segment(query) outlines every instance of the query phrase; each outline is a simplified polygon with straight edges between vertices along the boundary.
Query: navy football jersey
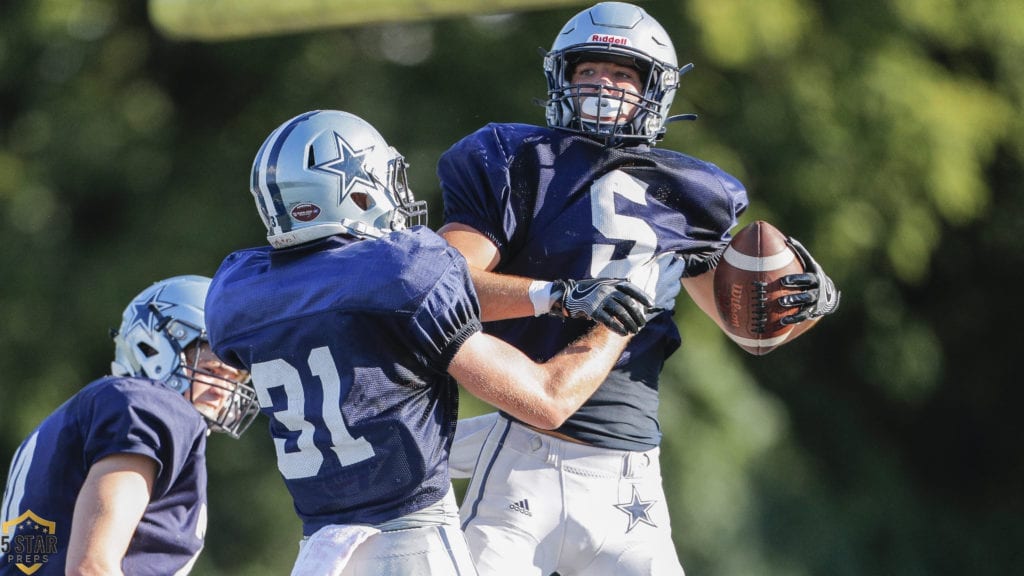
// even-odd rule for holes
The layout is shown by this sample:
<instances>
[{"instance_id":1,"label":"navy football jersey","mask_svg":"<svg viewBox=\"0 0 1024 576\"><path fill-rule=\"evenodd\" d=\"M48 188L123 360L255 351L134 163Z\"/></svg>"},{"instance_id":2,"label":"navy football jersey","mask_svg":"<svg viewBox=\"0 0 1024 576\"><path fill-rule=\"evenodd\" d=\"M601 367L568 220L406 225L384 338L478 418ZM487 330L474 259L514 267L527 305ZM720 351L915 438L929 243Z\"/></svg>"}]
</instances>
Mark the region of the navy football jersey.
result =
<instances>
[{"instance_id":1,"label":"navy football jersey","mask_svg":"<svg viewBox=\"0 0 1024 576\"><path fill-rule=\"evenodd\" d=\"M7 529L7 553L0 557L0 576L26 574L19 566L42 568L37 574L63 574L76 500L93 463L114 454L139 454L149 457L159 465L150 503L132 538L121 566L125 574L162 576L187 573L202 549L206 530L207 486L205 452L208 429L204 419L184 397L157 383L143 379L107 377L89 384L44 420L19 447L11 465L0 513L0 520Z\"/></svg>"},{"instance_id":2,"label":"navy football jersey","mask_svg":"<svg viewBox=\"0 0 1024 576\"><path fill-rule=\"evenodd\" d=\"M493 271L540 279L627 278L655 297L656 305L667 310L653 318L629 345L605 383L558 431L605 448L647 450L661 442L658 420L658 377L666 358L680 345L680 336L670 314L683 276L696 276L714 267L731 237L729 232L748 203L746 191L739 181L712 164L672 151L642 146L610 147L589 138L548 128L517 124L490 124L456 143L439 161L438 174L444 195L445 223L464 223L485 235L498 247L500 260ZM546 360L588 329L591 322L543 316L488 323L484 329L522 350L536 360Z\"/></svg>"},{"instance_id":3,"label":"navy football jersey","mask_svg":"<svg viewBox=\"0 0 1024 576\"><path fill-rule=\"evenodd\" d=\"M462 342L481 329L478 303L463 257L430 229L420 227L372 240L356 240L338 235L287 249L254 248L229 255L215 275L206 302L206 318L212 347L223 360L251 371L262 412L270 418L270 432L277 450L278 468L292 496L306 536L329 524L377 524L414 512L439 501L449 490L448 455L457 416L457 386L446 370Z\"/></svg>"}]
</instances>

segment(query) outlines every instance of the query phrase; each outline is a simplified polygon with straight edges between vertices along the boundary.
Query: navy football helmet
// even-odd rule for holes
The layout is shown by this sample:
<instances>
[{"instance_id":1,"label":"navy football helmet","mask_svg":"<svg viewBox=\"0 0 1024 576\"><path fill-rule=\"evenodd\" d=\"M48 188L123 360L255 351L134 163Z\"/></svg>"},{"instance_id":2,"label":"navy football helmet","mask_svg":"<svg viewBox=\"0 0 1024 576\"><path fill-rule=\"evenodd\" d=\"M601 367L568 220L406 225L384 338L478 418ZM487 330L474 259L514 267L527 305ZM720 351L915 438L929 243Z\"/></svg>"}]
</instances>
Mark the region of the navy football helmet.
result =
<instances>
[{"instance_id":1,"label":"navy football helmet","mask_svg":"<svg viewBox=\"0 0 1024 576\"><path fill-rule=\"evenodd\" d=\"M290 119L269 135L258 152L252 167L251 190L268 233L268 241L274 248L282 248L341 233L363 238L378 237L392 231L426 223L426 202L416 202L408 185L404 158L368 123L355 115L340 111L323 110L309 112Z\"/></svg>"},{"instance_id":2,"label":"navy football helmet","mask_svg":"<svg viewBox=\"0 0 1024 576\"><path fill-rule=\"evenodd\" d=\"M544 59L544 67L548 88L546 118L548 126L588 135L613 143L624 141L646 141L652 144L663 137L670 107L681 75L693 67L691 63L679 69L673 44L664 28L642 8L623 2L602 2L577 14L564 25ZM571 84L571 78L576 64L582 61L610 61L637 69L641 75L642 94L614 89L595 84ZM582 117L580 109L588 106L602 113L595 119ZM620 118L616 112L631 106L635 111L627 118Z\"/></svg>"},{"instance_id":3,"label":"navy football helmet","mask_svg":"<svg viewBox=\"0 0 1024 576\"><path fill-rule=\"evenodd\" d=\"M119 329L112 332L115 345L115 357L111 365L112 374L117 376L149 378L180 394L191 393L193 381L198 377L206 384L227 390L230 394L219 414L214 416L203 414L212 430L226 433L236 438L245 431L258 413L256 394L246 375L244 380L230 380L201 368L196 363L199 355L197 350L191 350L194 361L190 363L186 351L206 343L205 312L205 300L211 280L203 276L188 275L175 277L157 282L137 295L124 311Z\"/></svg>"}]
</instances>

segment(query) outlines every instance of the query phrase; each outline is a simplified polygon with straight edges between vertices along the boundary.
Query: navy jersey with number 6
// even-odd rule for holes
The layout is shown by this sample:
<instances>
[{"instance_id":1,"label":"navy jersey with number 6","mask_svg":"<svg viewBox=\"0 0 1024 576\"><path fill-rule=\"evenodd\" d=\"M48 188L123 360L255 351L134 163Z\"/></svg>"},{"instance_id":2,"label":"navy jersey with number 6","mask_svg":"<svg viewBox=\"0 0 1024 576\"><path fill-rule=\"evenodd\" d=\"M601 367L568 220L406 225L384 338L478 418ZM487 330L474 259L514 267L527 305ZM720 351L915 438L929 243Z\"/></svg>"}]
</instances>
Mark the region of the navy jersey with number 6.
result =
<instances>
[{"instance_id":1,"label":"navy jersey with number 6","mask_svg":"<svg viewBox=\"0 0 1024 576\"><path fill-rule=\"evenodd\" d=\"M641 146L611 148L590 138L548 128L518 124L489 124L457 143L443 155L437 167L445 202L445 222L466 224L485 235L500 250L496 272L546 280L608 277L626 278L653 295L657 306L670 311L680 288L679 278L699 275L714 267L731 237L729 232L749 203L742 183L712 164L673 151ZM667 357L680 345L680 336L669 311L656 315L630 343L607 381L558 431L600 447L644 451L660 443L658 419L658 376ZM488 323L486 331L514 345L539 362L548 359L586 330L590 322L542 316Z\"/></svg>"},{"instance_id":2,"label":"navy jersey with number 6","mask_svg":"<svg viewBox=\"0 0 1024 576\"><path fill-rule=\"evenodd\" d=\"M462 256L431 230L420 227L371 240L355 240L336 235L289 249L254 248L229 255L215 275L207 298L206 317L212 348L225 361L250 370L262 411L271 418L270 431L277 450L278 468L292 496L306 536L329 524L376 524L409 514L439 501L449 491L448 456L457 416L457 388L446 369L463 341L481 329L478 303Z\"/></svg>"},{"instance_id":3,"label":"navy jersey with number 6","mask_svg":"<svg viewBox=\"0 0 1024 576\"><path fill-rule=\"evenodd\" d=\"M19 447L12 462L0 512L0 520L6 528L7 553L0 557L0 575L47 574L63 574L76 501L92 465L105 457L117 454L138 454L153 459L159 466L150 501L122 560L123 573L159 576L188 573L202 548L206 529L207 485L205 451L208 428L202 416L184 397L158 383L143 379L108 377L90 383L45 419Z\"/></svg>"}]
</instances>

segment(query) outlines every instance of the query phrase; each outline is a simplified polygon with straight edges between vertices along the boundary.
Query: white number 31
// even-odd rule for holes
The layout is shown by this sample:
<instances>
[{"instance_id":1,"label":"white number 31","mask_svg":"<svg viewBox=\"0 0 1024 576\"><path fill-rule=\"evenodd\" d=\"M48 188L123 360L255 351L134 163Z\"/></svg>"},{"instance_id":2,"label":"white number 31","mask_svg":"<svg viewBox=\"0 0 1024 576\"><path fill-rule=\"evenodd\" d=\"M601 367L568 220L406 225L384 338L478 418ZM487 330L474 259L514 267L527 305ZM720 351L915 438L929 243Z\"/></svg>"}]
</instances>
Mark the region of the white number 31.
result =
<instances>
[{"instance_id":1,"label":"white number 31","mask_svg":"<svg viewBox=\"0 0 1024 576\"><path fill-rule=\"evenodd\" d=\"M284 438L274 438L279 471L287 479L307 478L317 475L325 457L314 444L314 425L306 418L305 393L299 370L281 359L253 364L251 372L260 405L265 407L274 405L268 389L275 387L283 387L286 400L286 407L273 413L273 418L290 431L299 431L296 451L286 451ZM363 438L353 438L347 427L341 412L341 390L339 374L335 363L328 348L322 347L310 351L307 362L313 376L318 379L323 391L321 413L332 443L330 449L336 454L342 466L354 464L373 457L375 452L369 442Z\"/></svg>"}]
</instances>

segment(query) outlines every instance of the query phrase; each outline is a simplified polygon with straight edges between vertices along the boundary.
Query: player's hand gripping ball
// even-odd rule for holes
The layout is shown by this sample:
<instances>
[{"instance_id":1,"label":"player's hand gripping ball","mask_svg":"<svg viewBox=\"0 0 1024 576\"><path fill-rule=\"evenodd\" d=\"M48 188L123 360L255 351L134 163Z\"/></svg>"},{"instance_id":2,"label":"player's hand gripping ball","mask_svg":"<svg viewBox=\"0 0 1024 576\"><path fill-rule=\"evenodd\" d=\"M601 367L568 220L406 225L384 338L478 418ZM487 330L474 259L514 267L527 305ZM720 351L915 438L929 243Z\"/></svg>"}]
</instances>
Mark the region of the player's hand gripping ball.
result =
<instances>
[{"instance_id":1,"label":"player's hand gripping ball","mask_svg":"<svg viewBox=\"0 0 1024 576\"><path fill-rule=\"evenodd\" d=\"M782 320L798 312L796 308L783 305L779 298L801 292L801 288L784 286L782 279L788 275L806 272L802 261L787 242L786 236L768 222L755 221L738 232L728 246L715 272L714 287L717 310L729 336L745 350L755 355L767 354L786 341L795 326Z\"/></svg>"},{"instance_id":2,"label":"player's hand gripping ball","mask_svg":"<svg viewBox=\"0 0 1024 576\"><path fill-rule=\"evenodd\" d=\"M797 309L796 313L785 316L782 320L782 324L794 324L832 314L838 309L841 299L841 292L803 245L793 237L787 237L787 243L801 260L805 273L789 274L780 280L783 287L800 289L801 293L786 295L780 298L779 303L784 307Z\"/></svg>"}]
</instances>

